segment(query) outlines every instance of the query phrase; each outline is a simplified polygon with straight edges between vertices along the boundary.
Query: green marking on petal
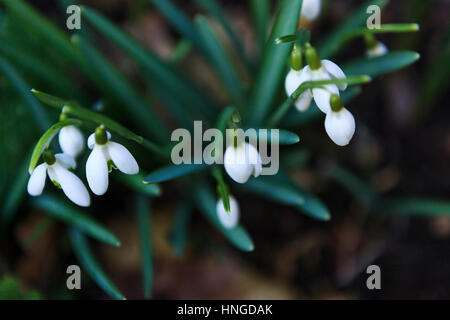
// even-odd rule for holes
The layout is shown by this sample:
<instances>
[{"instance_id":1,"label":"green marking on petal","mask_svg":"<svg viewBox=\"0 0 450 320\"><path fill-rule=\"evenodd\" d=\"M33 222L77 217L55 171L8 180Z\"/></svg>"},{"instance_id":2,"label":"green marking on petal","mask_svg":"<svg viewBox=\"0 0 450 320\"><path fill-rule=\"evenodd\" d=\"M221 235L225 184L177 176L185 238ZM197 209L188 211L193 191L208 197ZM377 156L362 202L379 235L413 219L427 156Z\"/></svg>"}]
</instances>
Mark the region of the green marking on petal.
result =
<instances>
[{"instance_id":1,"label":"green marking on petal","mask_svg":"<svg viewBox=\"0 0 450 320\"><path fill-rule=\"evenodd\" d=\"M52 182L57 188L62 189L61 185L55 180L52 180Z\"/></svg>"},{"instance_id":2,"label":"green marking on petal","mask_svg":"<svg viewBox=\"0 0 450 320\"><path fill-rule=\"evenodd\" d=\"M108 172L111 172L113 168L114 169L117 169L117 167L114 163L112 159L109 159L107 162L108 168Z\"/></svg>"}]
</instances>

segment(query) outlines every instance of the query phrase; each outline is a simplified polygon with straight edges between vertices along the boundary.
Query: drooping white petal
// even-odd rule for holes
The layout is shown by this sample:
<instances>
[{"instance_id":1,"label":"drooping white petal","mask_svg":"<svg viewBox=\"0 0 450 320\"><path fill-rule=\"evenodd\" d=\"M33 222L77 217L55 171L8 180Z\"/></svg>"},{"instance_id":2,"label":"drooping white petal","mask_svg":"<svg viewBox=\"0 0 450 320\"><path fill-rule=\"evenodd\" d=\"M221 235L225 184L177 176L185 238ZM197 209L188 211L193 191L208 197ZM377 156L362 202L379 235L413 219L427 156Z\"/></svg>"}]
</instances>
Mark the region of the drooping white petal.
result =
<instances>
[{"instance_id":1,"label":"drooping white petal","mask_svg":"<svg viewBox=\"0 0 450 320\"><path fill-rule=\"evenodd\" d=\"M262 161L259 153L257 149L251 144L246 143L245 145L246 149L247 156L249 160L249 164L253 166L253 168L252 173L254 177L258 177L261 173L262 169Z\"/></svg>"},{"instance_id":2,"label":"drooping white petal","mask_svg":"<svg viewBox=\"0 0 450 320\"><path fill-rule=\"evenodd\" d=\"M103 195L107 191L109 182L108 177L108 171L107 160L105 154L103 150L104 146L99 146L95 145L86 163L86 175L89 186L93 193L97 195Z\"/></svg>"},{"instance_id":3,"label":"drooping white petal","mask_svg":"<svg viewBox=\"0 0 450 320\"><path fill-rule=\"evenodd\" d=\"M31 174L30 178L28 182L27 189L28 193L32 196L37 196L41 194L45 185L47 167L46 163L42 163L35 168Z\"/></svg>"},{"instance_id":4,"label":"drooping white petal","mask_svg":"<svg viewBox=\"0 0 450 320\"><path fill-rule=\"evenodd\" d=\"M219 221L222 225L223 227L227 229L231 229L237 226L239 221L240 211L238 204L234 197L230 196L229 195L230 208L230 212L226 212L223 203L222 199L219 200L216 205L216 211Z\"/></svg>"},{"instance_id":5,"label":"drooping white petal","mask_svg":"<svg viewBox=\"0 0 450 320\"><path fill-rule=\"evenodd\" d=\"M368 57L376 57L381 56L385 54L389 51L385 45L381 42L378 41L377 45L373 48L367 50L366 53Z\"/></svg>"},{"instance_id":6,"label":"drooping white petal","mask_svg":"<svg viewBox=\"0 0 450 320\"><path fill-rule=\"evenodd\" d=\"M92 149L94 147L95 143L95 133L93 133L88 137L87 144L89 149ZM106 131L108 142L111 138L111 135L109 131Z\"/></svg>"},{"instance_id":7,"label":"drooping white petal","mask_svg":"<svg viewBox=\"0 0 450 320\"><path fill-rule=\"evenodd\" d=\"M291 69L286 78L285 83L285 89L288 96L290 96L303 82L311 80L311 75L309 71L309 67L307 66L299 71ZM306 90L299 96L295 102L296 108L300 111L306 111L311 103L312 97L309 90Z\"/></svg>"},{"instance_id":8,"label":"drooping white petal","mask_svg":"<svg viewBox=\"0 0 450 320\"><path fill-rule=\"evenodd\" d=\"M325 128L328 135L334 143L340 146L344 146L348 144L353 136L355 129L355 120L353 116L346 108L342 108L339 112L330 112L326 115L325 122Z\"/></svg>"},{"instance_id":9,"label":"drooping white petal","mask_svg":"<svg viewBox=\"0 0 450 320\"><path fill-rule=\"evenodd\" d=\"M324 89L320 88L312 88L314 100L319 109L326 114L330 112L331 110L330 99L332 94L339 94L339 91L336 85L326 85L325 84Z\"/></svg>"},{"instance_id":10,"label":"drooping white petal","mask_svg":"<svg viewBox=\"0 0 450 320\"><path fill-rule=\"evenodd\" d=\"M319 15L321 10L321 0L303 0L303 2L301 10L301 15L305 17L307 20L312 21L318 18Z\"/></svg>"},{"instance_id":11,"label":"drooping white petal","mask_svg":"<svg viewBox=\"0 0 450 320\"><path fill-rule=\"evenodd\" d=\"M89 135L87 142L88 148L91 149L94 147L95 143L95 133L91 133L93 134Z\"/></svg>"},{"instance_id":12,"label":"drooping white petal","mask_svg":"<svg viewBox=\"0 0 450 320\"><path fill-rule=\"evenodd\" d=\"M254 170L253 165L249 164L246 158L246 152L245 143L235 148L232 145L227 148L224 155L224 166L226 171L231 178L235 181L239 183L243 183L247 182L247 181Z\"/></svg>"},{"instance_id":13,"label":"drooping white petal","mask_svg":"<svg viewBox=\"0 0 450 320\"><path fill-rule=\"evenodd\" d=\"M294 92L301 83L301 78L302 70L296 71L298 70L291 69L287 75L285 81L285 86L286 94L289 96Z\"/></svg>"},{"instance_id":14,"label":"drooping white petal","mask_svg":"<svg viewBox=\"0 0 450 320\"><path fill-rule=\"evenodd\" d=\"M61 165L56 162L49 170L55 178L56 182L58 182L66 196L73 202L79 206L86 207L90 205L90 196L85 186L81 180L73 173L68 170Z\"/></svg>"},{"instance_id":15,"label":"drooping white petal","mask_svg":"<svg viewBox=\"0 0 450 320\"><path fill-rule=\"evenodd\" d=\"M139 167L135 159L129 151L122 145L118 143L110 141L106 145L107 151L109 155L118 169L124 173L129 174L137 174L139 171Z\"/></svg>"},{"instance_id":16,"label":"drooping white petal","mask_svg":"<svg viewBox=\"0 0 450 320\"><path fill-rule=\"evenodd\" d=\"M298 111L302 112L306 111L309 107L311 103L312 99L312 97L310 93L310 90L305 90L307 91L303 92L295 102L295 106Z\"/></svg>"},{"instance_id":17,"label":"drooping white petal","mask_svg":"<svg viewBox=\"0 0 450 320\"><path fill-rule=\"evenodd\" d=\"M63 153L57 153L59 154L55 154L55 157L60 164L67 169L70 168L75 169L76 167L76 163L75 159L71 156L67 154Z\"/></svg>"},{"instance_id":18,"label":"drooping white petal","mask_svg":"<svg viewBox=\"0 0 450 320\"><path fill-rule=\"evenodd\" d=\"M342 69L336 64L333 62L329 60L323 60L321 61L323 66L332 78L339 79L346 78L346 76ZM345 90L347 87L347 83L338 86L341 91Z\"/></svg>"},{"instance_id":19,"label":"drooping white petal","mask_svg":"<svg viewBox=\"0 0 450 320\"><path fill-rule=\"evenodd\" d=\"M70 125L62 128L59 132L59 143L61 148L63 152L75 158L83 151L84 145L84 137L81 131L76 126Z\"/></svg>"}]
</instances>

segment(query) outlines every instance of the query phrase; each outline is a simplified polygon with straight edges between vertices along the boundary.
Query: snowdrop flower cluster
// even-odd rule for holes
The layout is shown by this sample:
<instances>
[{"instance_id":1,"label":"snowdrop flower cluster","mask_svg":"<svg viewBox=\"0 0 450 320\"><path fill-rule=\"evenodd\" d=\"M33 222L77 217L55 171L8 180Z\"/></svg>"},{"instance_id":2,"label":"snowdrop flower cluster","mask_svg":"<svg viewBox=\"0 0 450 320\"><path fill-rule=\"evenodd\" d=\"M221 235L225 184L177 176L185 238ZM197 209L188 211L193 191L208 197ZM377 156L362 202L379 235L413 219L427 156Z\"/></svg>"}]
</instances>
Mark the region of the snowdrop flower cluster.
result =
<instances>
[{"instance_id":1,"label":"snowdrop flower cluster","mask_svg":"<svg viewBox=\"0 0 450 320\"><path fill-rule=\"evenodd\" d=\"M305 18L305 19L309 21L313 21L317 19L319 17L321 9L321 0L303 0L301 11L301 16Z\"/></svg>"},{"instance_id":2,"label":"snowdrop flower cluster","mask_svg":"<svg viewBox=\"0 0 450 320\"><path fill-rule=\"evenodd\" d=\"M246 142L242 142L237 145L233 144L227 147L224 156L224 166L226 171L231 178L235 181L239 183L246 183L252 174L255 177L257 177L261 174L262 168L262 161L260 155L258 151L252 144Z\"/></svg>"},{"instance_id":3,"label":"snowdrop flower cluster","mask_svg":"<svg viewBox=\"0 0 450 320\"><path fill-rule=\"evenodd\" d=\"M222 199L218 199L216 206L216 211L219 221L223 227L227 229L231 229L235 228L238 224L240 215L240 209L238 204L236 200L233 196L229 196L230 211L226 212Z\"/></svg>"},{"instance_id":4,"label":"snowdrop flower cluster","mask_svg":"<svg viewBox=\"0 0 450 320\"><path fill-rule=\"evenodd\" d=\"M303 82L310 81L328 80L332 79L345 78L345 75L341 68L330 60L320 60L317 52L315 48L309 46L306 50L305 54L308 65L300 70L291 69L286 78L285 83L285 87L287 95L291 95ZM347 88L346 84L338 85L331 84L318 88L308 89L302 93L295 103L296 107L299 111L305 111L309 108L312 98L322 112L327 113L331 110L330 103L330 98L332 94L337 94Z\"/></svg>"},{"instance_id":5,"label":"snowdrop flower cluster","mask_svg":"<svg viewBox=\"0 0 450 320\"><path fill-rule=\"evenodd\" d=\"M347 84L330 84L306 90L299 96L295 102L296 108L302 112L306 111L309 107L313 98L319 110L326 114L325 123L325 128L327 133L333 142L340 146L345 146L350 142L355 130L355 122L353 117L349 111L341 106L339 95L339 91L343 91L347 88ZM320 60L317 50L308 44L305 53L307 65L301 69L297 70L293 67L288 74L285 81L285 89L288 96L292 95L297 88L303 83L307 81L314 81L346 78L345 74L340 67L330 60ZM332 101L335 105L334 109L332 106Z\"/></svg>"},{"instance_id":6,"label":"snowdrop flower cluster","mask_svg":"<svg viewBox=\"0 0 450 320\"><path fill-rule=\"evenodd\" d=\"M48 148L43 152L42 157L44 162L36 167L31 173L27 188L29 194L33 196L37 196L41 195L45 186L45 182L47 174L52 182L58 187L62 189L65 194L71 201L80 206L85 207L90 206L90 194L80 178L70 171L76 168L76 157L84 150L84 137L80 130L75 126L65 126L60 130L58 140L63 153L55 154ZM99 126L96 130L88 139L88 146L92 151L86 164L86 175L90 189L97 195L102 195L107 191L108 185L108 174L112 168L117 168L121 171L127 174L136 174L140 171L137 162L128 150L120 144L110 141L111 135L107 132L103 126Z\"/></svg>"}]
</instances>

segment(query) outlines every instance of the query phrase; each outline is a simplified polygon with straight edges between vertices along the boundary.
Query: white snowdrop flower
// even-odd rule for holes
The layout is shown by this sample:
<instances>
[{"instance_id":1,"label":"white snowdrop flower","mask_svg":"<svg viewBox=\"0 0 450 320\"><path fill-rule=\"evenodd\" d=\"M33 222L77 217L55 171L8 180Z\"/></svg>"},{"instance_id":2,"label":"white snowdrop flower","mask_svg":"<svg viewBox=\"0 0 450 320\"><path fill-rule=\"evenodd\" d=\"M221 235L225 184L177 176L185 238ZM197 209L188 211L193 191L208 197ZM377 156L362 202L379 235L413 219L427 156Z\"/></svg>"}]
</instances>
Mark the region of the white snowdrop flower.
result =
<instances>
[{"instance_id":1,"label":"white snowdrop flower","mask_svg":"<svg viewBox=\"0 0 450 320\"><path fill-rule=\"evenodd\" d=\"M326 115L325 122L325 129L328 135L335 144L340 146L344 146L348 145L354 134L355 130L355 120L353 116L347 109L343 107L342 102L339 96L333 94L331 101L332 106L332 110Z\"/></svg>"},{"instance_id":2,"label":"white snowdrop flower","mask_svg":"<svg viewBox=\"0 0 450 320\"><path fill-rule=\"evenodd\" d=\"M232 229L238 225L240 215L240 211L239 206L236 200L233 196L229 196L230 211L228 212L227 213L224 207L223 200L221 199L218 200L216 206L216 212L219 220L223 227L227 229Z\"/></svg>"},{"instance_id":3,"label":"white snowdrop flower","mask_svg":"<svg viewBox=\"0 0 450 320\"><path fill-rule=\"evenodd\" d=\"M376 57L384 55L389 51L385 45L382 42L378 41L377 41L376 45L372 47L367 49L366 53L368 57Z\"/></svg>"},{"instance_id":4,"label":"white snowdrop flower","mask_svg":"<svg viewBox=\"0 0 450 320\"><path fill-rule=\"evenodd\" d=\"M286 93L290 96L303 82L346 78L346 77L341 68L330 60L320 60L316 51L313 47L308 47L305 54L308 64L300 71L291 70L286 77L285 85ZM339 90L343 91L347 88L347 84L343 84L339 86L332 84L322 86L322 88L314 88L306 90L299 96L295 102L296 108L300 111L306 111L308 108L313 98L317 106L322 112L327 113L331 110L330 103L330 98L332 94L339 94Z\"/></svg>"},{"instance_id":5,"label":"white snowdrop flower","mask_svg":"<svg viewBox=\"0 0 450 320\"><path fill-rule=\"evenodd\" d=\"M53 154L50 150L46 150L43 154L44 162L36 167L31 174L27 187L28 193L33 196L38 196L42 194L45 184L46 177L48 173L49 178L54 184L62 189L65 194L71 201L80 206L85 207L90 206L90 196L84 184L75 174L67 169L75 167L75 160L70 156L62 153L53 155Z\"/></svg>"},{"instance_id":6,"label":"white snowdrop flower","mask_svg":"<svg viewBox=\"0 0 450 320\"><path fill-rule=\"evenodd\" d=\"M301 15L309 21L313 21L317 19L319 16L321 9L321 0L303 0L301 11Z\"/></svg>"},{"instance_id":7,"label":"white snowdrop flower","mask_svg":"<svg viewBox=\"0 0 450 320\"><path fill-rule=\"evenodd\" d=\"M304 69L298 71L293 69L291 69L286 78L285 83L285 89L288 96L292 95L297 88L304 82L311 79L307 79L307 73L303 72ZM302 112L305 111L309 108L312 98L312 94L311 96L310 90L306 90L296 99L295 103L296 109Z\"/></svg>"},{"instance_id":8,"label":"white snowdrop flower","mask_svg":"<svg viewBox=\"0 0 450 320\"><path fill-rule=\"evenodd\" d=\"M110 141L111 136L109 132L106 132L102 126L99 126L94 133L90 135L87 142L88 146L92 151L86 163L86 176L90 189L97 195L102 195L107 191L109 182L108 175L113 167L118 169L125 174L137 174L139 171L139 167L135 159L129 151L122 145L116 142Z\"/></svg>"},{"instance_id":9,"label":"white snowdrop flower","mask_svg":"<svg viewBox=\"0 0 450 320\"><path fill-rule=\"evenodd\" d=\"M75 158L83 151L84 145L84 138L82 133L79 128L73 125L69 125L62 128L59 132L59 143L63 153L67 154Z\"/></svg>"},{"instance_id":10,"label":"white snowdrop flower","mask_svg":"<svg viewBox=\"0 0 450 320\"><path fill-rule=\"evenodd\" d=\"M252 145L248 143L244 142L239 144L235 148L234 144L228 146L225 152L224 157L224 166L226 171L231 178L235 181L239 183L246 183L252 174L254 177L258 177L262 170L262 161L259 153L257 149Z\"/></svg>"}]
</instances>

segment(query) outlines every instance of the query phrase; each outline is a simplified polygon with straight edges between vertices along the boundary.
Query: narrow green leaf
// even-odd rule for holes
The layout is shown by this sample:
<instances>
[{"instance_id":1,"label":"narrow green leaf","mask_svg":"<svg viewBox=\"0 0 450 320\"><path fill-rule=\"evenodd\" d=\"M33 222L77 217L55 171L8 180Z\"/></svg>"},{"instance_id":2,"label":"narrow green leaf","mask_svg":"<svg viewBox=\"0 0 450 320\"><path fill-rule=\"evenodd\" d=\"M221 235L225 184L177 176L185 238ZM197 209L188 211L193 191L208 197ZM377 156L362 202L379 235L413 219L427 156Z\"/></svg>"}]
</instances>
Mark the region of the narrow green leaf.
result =
<instances>
[{"instance_id":1,"label":"narrow green leaf","mask_svg":"<svg viewBox=\"0 0 450 320\"><path fill-rule=\"evenodd\" d=\"M164 158L168 157L167 152L155 144L134 133L110 118L101 114L79 106L77 102L71 101L32 89L31 92L41 101L48 105L58 109L67 114L98 125L103 124L107 128L128 139L135 141L156 154Z\"/></svg>"},{"instance_id":2,"label":"narrow green leaf","mask_svg":"<svg viewBox=\"0 0 450 320\"><path fill-rule=\"evenodd\" d=\"M291 43L296 41L297 39L297 35L284 35L286 36L282 36L275 39L275 43L279 45L280 44L287 43Z\"/></svg>"},{"instance_id":3,"label":"narrow green leaf","mask_svg":"<svg viewBox=\"0 0 450 320\"><path fill-rule=\"evenodd\" d=\"M302 48L306 43L310 41L310 31L306 29L302 29L295 35L287 35L276 38L275 41L276 44L280 44L287 43L296 42L299 47Z\"/></svg>"},{"instance_id":4,"label":"narrow green leaf","mask_svg":"<svg viewBox=\"0 0 450 320\"><path fill-rule=\"evenodd\" d=\"M224 181L221 169L217 168L219 167L214 167L212 170L212 174L216 180L217 182L217 189L220 197L221 197L225 211L230 213L230 202L229 197L228 188L225 182Z\"/></svg>"},{"instance_id":5,"label":"narrow green leaf","mask_svg":"<svg viewBox=\"0 0 450 320\"><path fill-rule=\"evenodd\" d=\"M95 283L106 293L115 299L120 300L127 300L124 296L104 272L99 264L96 260L92 253L87 240L81 232L75 229L70 228L69 231L69 235L75 255L77 256L78 260L83 268L90 276Z\"/></svg>"},{"instance_id":6,"label":"narrow green leaf","mask_svg":"<svg viewBox=\"0 0 450 320\"><path fill-rule=\"evenodd\" d=\"M243 251L254 251L254 246L253 242L245 229L240 225L239 225L232 229L227 229L223 227L218 218L216 212L216 198L211 190L203 184L198 184L193 193L194 199L195 197L196 204L201 212L210 223L221 233L234 245L239 249Z\"/></svg>"},{"instance_id":7,"label":"narrow green leaf","mask_svg":"<svg viewBox=\"0 0 450 320\"><path fill-rule=\"evenodd\" d=\"M201 52L203 52L204 48L195 28L188 17L170 0L149 0L167 19L180 34L191 41L196 48Z\"/></svg>"},{"instance_id":8,"label":"narrow green leaf","mask_svg":"<svg viewBox=\"0 0 450 320\"><path fill-rule=\"evenodd\" d=\"M152 243L151 245L152 239L152 225L150 215L151 214L150 201L149 199L143 196L138 196L136 200L137 204L137 220L139 232L140 245L141 261L142 275L142 279L144 291L144 296L148 299L151 295L153 284L153 282Z\"/></svg>"},{"instance_id":9,"label":"narrow green leaf","mask_svg":"<svg viewBox=\"0 0 450 320\"><path fill-rule=\"evenodd\" d=\"M276 202L294 207L311 217L319 220L328 221L331 216L328 209L321 201L311 194L305 191L297 185L292 182L285 175L283 178L279 172L280 177L276 176L261 176L257 178L252 178L247 183L237 186L242 190L266 197Z\"/></svg>"},{"instance_id":10,"label":"narrow green leaf","mask_svg":"<svg viewBox=\"0 0 450 320\"><path fill-rule=\"evenodd\" d=\"M32 113L37 125L40 130L46 130L50 124L50 118L37 100L29 92L30 88L28 85L10 63L4 59L0 57L0 71L4 73L11 84L13 88L14 88L30 111Z\"/></svg>"},{"instance_id":11,"label":"narrow green leaf","mask_svg":"<svg viewBox=\"0 0 450 320\"><path fill-rule=\"evenodd\" d=\"M220 23L230 39L234 46L239 57L244 65L250 65L252 64L247 58L245 53L243 44L228 18L224 12L225 10L218 4L216 0L196 0L196 2Z\"/></svg>"},{"instance_id":12,"label":"narrow green leaf","mask_svg":"<svg viewBox=\"0 0 450 320\"><path fill-rule=\"evenodd\" d=\"M265 51L261 68L258 74L249 104L248 117L245 118L249 120L251 125L259 125L265 118L279 90L287 61L291 50L291 45L277 45L274 39L287 34L294 34L297 29L301 6L302 6L302 0L292 0L290 1L281 1L278 15L273 28L267 45Z\"/></svg>"},{"instance_id":13,"label":"narrow green leaf","mask_svg":"<svg viewBox=\"0 0 450 320\"><path fill-rule=\"evenodd\" d=\"M264 197L266 197L279 203L297 207L304 204L305 200L303 196L294 188L290 185L276 179L272 179L271 176L259 176L261 177L251 179L246 183L238 186L239 188L245 191L254 193Z\"/></svg>"},{"instance_id":14,"label":"narrow green leaf","mask_svg":"<svg viewBox=\"0 0 450 320\"><path fill-rule=\"evenodd\" d=\"M391 33L415 32L419 31L420 27L417 23L408 23L406 24L384 24L379 26L379 28L368 29L367 27L360 27L346 33L341 42L347 42L356 37L362 36L365 34Z\"/></svg>"},{"instance_id":15,"label":"narrow green leaf","mask_svg":"<svg viewBox=\"0 0 450 320\"><path fill-rule=\"evenodd\" d=\"M355 175L350 171L336 164L334 164L329 173L330 177L331 177L353 195L369 208L371 208L375 205L378 200L378 196L370 186L365 182Z\"/></svg>"},{"instance_id":16,"label":"narrow green leaf","mask_svg":"<svg viewBox=\"0 0 450 320\"><path fill-rule=\"evenodd\" d=\"M189 106L189 109L195 110L208 119L212 119L214 107L205 95L194 85L192 80L183 77L174 69L168 64L162 61L156 56L144 48L134 40L131 36L127 34L93 9L86 7L82 7L82 16L92 24L96 29L122 49L139 64L143 72L149 75L154 93L157 95L170 106L174 107L174 112L182 106ZM168 1L154 1L161 5L170 5ZM175 95L171 94L174 92L178 93Z\"/></svg>"},{"instance_id":17,"label":"narrow green leaf","mask_svg":"<svg viewBox=\"0 0 450 320\"><path fill-rule=\"evenodd\" d=\"M231 118L236 109L234 106L228 106L221 112L218 118L216 127L223 135L226 131L228 122Z\"/></svg>"},{"instance_id":18,"label":"narrow green leaf","mask_svg":"<svg viewBox=\"0 0 450 320\"><path fill-rule=\"evenodd\" d=\"M182 254L186 245L188 226L192 213L192 208L189 202L183 202L177 206L174 219L170 237L175 257L180 257Z\"/></svg>"},{"instance_id":19,"label":"narrow green leaf","mask_svg":"<svg viewBox=\"0 0 450 320\"><path fill-rule=\"evenodd\" d=\"M420 58L420 56L417 52L409 51L392 51L382 56L369 58L369 57L358 59L342 65L343 71L349 76L359 74L366 74L372 77L379 76L405 67L412 64Z\"/></svg>"},{"instance_id":20,"label":"narrow green leaf","mask_svg":"<svg viewBox=\"0 0 450 320\"><path fill-rule=\"evenodd\" d=\"M50 106L58 109L62 109L64 106L69 105L76 105L76 102L72 101L46 93L40 91L33 88L32 90L31 88L31 93L42 102Z\"/></svg>"},{"instance_id":21,"label":"narrow green leaf","mask_svg":"<svg viewBox=\"0 0 450 320\"><path fill-rule=\"evenodd\" d=\"M143 181L145 183L155 183L167 181L196 172L206 169L210 166L206 164L181 164L179 165L170 165L163 168L157 170L149 174Z\"/></svg>"},{"instance_id":22,"label":"narrow green leaf","mask_svg":"<svg viewBox=\"0 0 450 320\"><path fill-rule=\"evenodd\" d=\"M408 198L389 198L381 200L379 205L376 209L377 212L383 213L391 215L408 215L424 217L429 217L450 216L450 202L445 200L430 199Z\"/></svg>"},{"instance_id":23,"label":"narrow green leaf","mask_svg":"<svg viewBox=\"0 0 450 320\"><path fill-rule=\"evenodd\" d=\"M11 221L13 217L21 203L24 197L29 176L28 170L29 166L28 155L16 175L12 184L9 189L5 194L3 201L2 209L0 214L2 219L7 222Z\"/></svg>"},{"instance_id":24,"label":"narrow green leaf","mask_svg":"<svg viewBox=\"0 0 450 320\"><path fill-rule=\"evenodd\" d=\"M32 54L7 43L3 38L0 42L0 51L1 55L8 59L17 66L18 66L28 74L33 76L46 83L56 90L65 94L75 94L75 92L80 95L79 91L71 80L66 74L55 69L54 66L48 64L43 60L36 57Z\"/></svg>"},{"instance_id":25,"label":"narrow green leaf","mask_svg":"<svg viewBox=\"0 0 450 320\"><path fill-rule=\"evenodd\" d=\"M43 195L33 200L33 206L44 211L49 215L58 220L60 220L69 225L74 227L98 240L116 247L120 245L120 241L115 237L113 233L108 230L95 220L79 211L80 210L54 196L47 195Z\"/></svg>"},{"instance_id":26,"label":"narrow green leaf","mask_svg":"<svg viewBox=\"0 0 450 320\"><path fill-rule=\"evenodd\" d=\"M74 56L71 44L67 36L57 27L51 22L23 0L0 0L16 17L20 19L22 26L34 33L38 33L47 41L46 45L50 46L55 50L59 51L63 57L72 57Z\"/></svg>"},{"instance_id":27,"label":"narrow green leaf","mask_svg":"<svg viewBox=\"0 0 450 320\"><path fill-rule=\"evenodd\" d=\"M367 20L370 15L367 11L367 8L371 5L375 5L381 8L381 9L385 7L389 0L370 0L365 3L358 9L351 13L350 17L345 19L342 25L336 28L326 37L322 41L318 47L319 56L323 59L327 59L335 55L338 51L343 43L343 39L347 33L365 24Z\"/></svg>"},{"instance_id":28,"label":"narrow green leaf","mask_svg":"<svg viewBox=\"0 0 450 320\"><path fill-rule=\"evenodd\" d=\"M228 55L225 52L225 50L219 41L211 28L205 18L201 16L197 16L195 19L195 23L198 33L204 44L208 56L224 83L237 106L241 108L246 105L246 100L243 88L240 80L236 72L232 62Z\"/></svg>"},{"instance_id":29,"label":"narrow green leaf","mask_svg":"<svg viewBox=\"0 0 450 320\"><path fill-rule=\"evenodd\" d=\"M254 128L257 132L258 136L257 137L259 143L266 143L271 144L272 142L272 135L275 133L271 131L274 130L278 130L278 141L274 141L280 145L290 145L298 143L300 140L299 136L297 134L287 130L281 129L272 129L258 128ZM266 132L264 135L262 130L266 130Z\"/></svg>"},{"instance_id":30,"label":"narrow green leaf","mask_svg":"<svg viewBox=\"0 0 450 320\"><path fill-rule=\"evenodd\" d=\"M266 43L268 32L268 28L270 12L270 1L266 0L249 0L249 4L252 16L254 27L255 32L259 46L260 52L263 52Z\"/></svg>"},{"instance_id":31,"label":"narrow green leaf","mask_svg":"<svg viewBox=\"0 0 450 320\"><path fill-rule=\"evenodd\" d=\"M155 197L160 196L162 192L161 188L158 184L154 183L150 184L145 184L142 182L144 178L144 174L130 175L121 173L114 176L125 185L134 191L147 196L151 197Z\"/></svg>"},{"instance_id":32,"label":"narrow green leaf","mask_svg":"<svg viewBox=\"0 0 450 320\"><path fill-rule=\"evenodd\" d=\"M140 129L152 136L153 139L162 142L167 141L168 133L164 126L150 106L139 94L126 79L106 58L90 45L87 41L75 35L72 39L73 44L77 48L79 60L85 72L105 94L113 100L119 102L115 105L121 106L123 112L132 116L134 121L139 125Z\"/></svg>"},{"instance_id":33,"label":"narrow green leaf","mask_svg":"<svg viewBox=\"0 0 450 320\"><path fill-rule=\"evenodd\" d=\"M56 136L60 129L66 126L71 125L81 126L82 122L78 120L74 119L68 119L57 123L51 126L41 137L37 143L34 149L31 157L28 171L31 174L36 166L42 153L44 149L48 147L54 137Z\"/></svg>"}]
</instances>

